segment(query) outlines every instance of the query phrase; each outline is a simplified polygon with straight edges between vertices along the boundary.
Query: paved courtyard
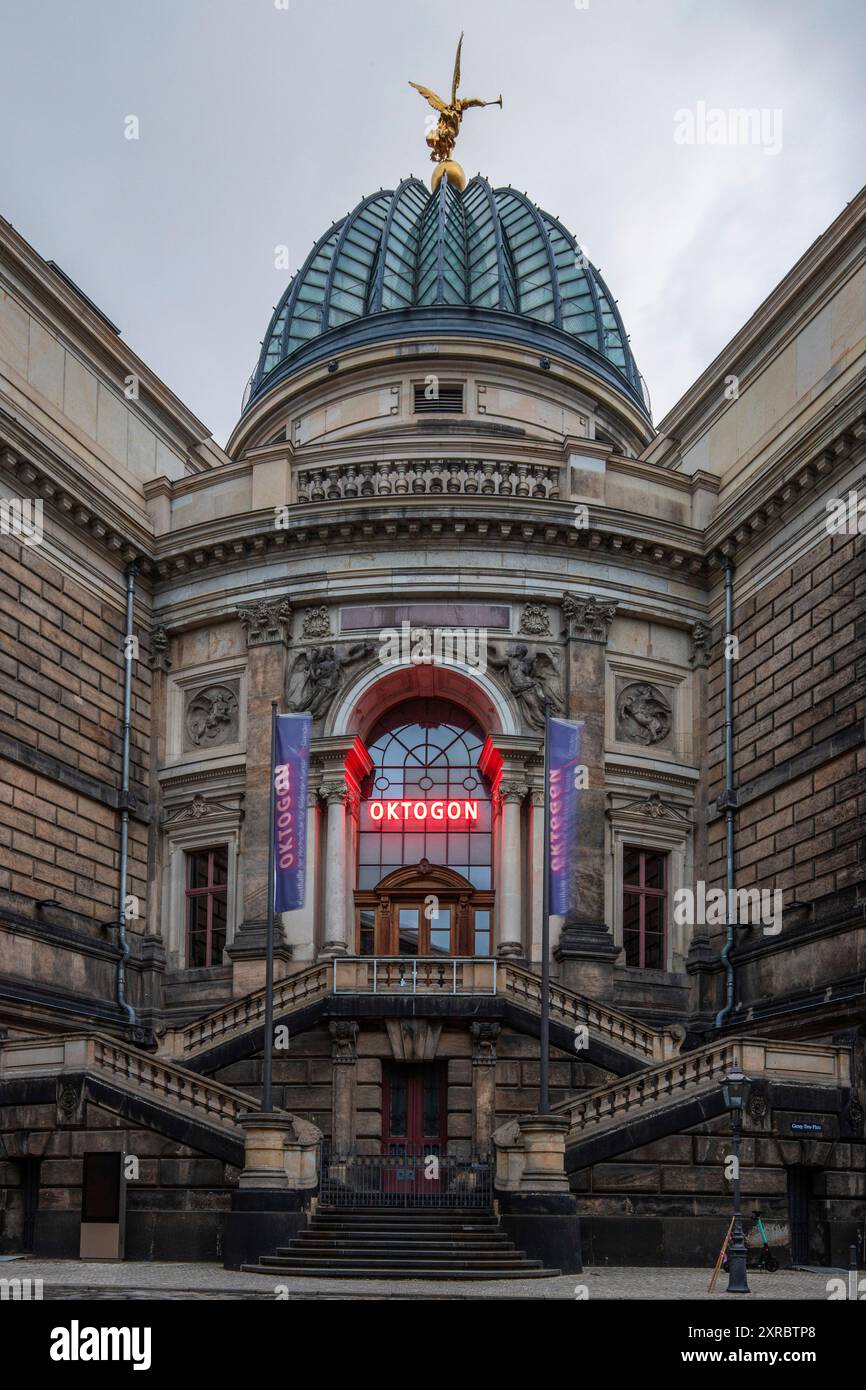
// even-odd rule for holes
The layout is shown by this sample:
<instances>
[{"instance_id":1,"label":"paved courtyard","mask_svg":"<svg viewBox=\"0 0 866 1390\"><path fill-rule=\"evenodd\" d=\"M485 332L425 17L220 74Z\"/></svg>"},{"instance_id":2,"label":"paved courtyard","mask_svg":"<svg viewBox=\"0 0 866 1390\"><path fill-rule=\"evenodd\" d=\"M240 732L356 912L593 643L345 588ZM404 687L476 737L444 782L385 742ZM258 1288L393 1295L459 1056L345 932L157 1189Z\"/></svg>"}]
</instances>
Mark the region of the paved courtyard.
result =
<instances>
[{"instance_id":1,"label":"paved courtyard","mask_svg":"<svg viewBox=\"0 0 866 1390\"><path fill-rule=\"evenodd\" d=\"M706 1294L710 1271L702 1268L592 1268L579 1275L540 1279L467 1282L358 1280L268 1277L230 1272L215 1264L51 1261L22 1259L0 1262L0 1279L42 1279L44 1299L192 1299L211 1300L296 1298L305 1299L483 1299L500 1298L572 1300L576 1297L605 1300L700 1299L725 1303L725 1276L720 1276L713 1295ZM749 1271L752 1300L827 1300L827 1280L842 1271L782 1271L772 1274Z\"/></svg>"}]
</instances>

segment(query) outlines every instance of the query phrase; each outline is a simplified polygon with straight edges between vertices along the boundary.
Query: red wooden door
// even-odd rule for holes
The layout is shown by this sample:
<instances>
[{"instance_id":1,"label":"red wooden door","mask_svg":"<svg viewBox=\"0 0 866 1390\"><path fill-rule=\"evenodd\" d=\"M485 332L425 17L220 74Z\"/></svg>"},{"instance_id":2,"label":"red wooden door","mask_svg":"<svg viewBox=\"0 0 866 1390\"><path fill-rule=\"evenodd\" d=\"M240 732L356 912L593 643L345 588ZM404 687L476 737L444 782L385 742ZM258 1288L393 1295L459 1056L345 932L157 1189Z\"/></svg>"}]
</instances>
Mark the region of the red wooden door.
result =
<instances>
[{"instance_id":1,"label":"red wooden door","mask_svg":"<svg viewBox=\"0 0 866 1390\"><path fill-rule=\"evenodd\" d=\"M395 1158L395 1164L385 1168L384 1185L386 1193L418 1198L440 1192L442 1181L437 1160L445 1154L446 1091L444 1067L434 1064L393 1064L385 1068L383 1080L383 1155Z\"/></svg>"}]
</instances>

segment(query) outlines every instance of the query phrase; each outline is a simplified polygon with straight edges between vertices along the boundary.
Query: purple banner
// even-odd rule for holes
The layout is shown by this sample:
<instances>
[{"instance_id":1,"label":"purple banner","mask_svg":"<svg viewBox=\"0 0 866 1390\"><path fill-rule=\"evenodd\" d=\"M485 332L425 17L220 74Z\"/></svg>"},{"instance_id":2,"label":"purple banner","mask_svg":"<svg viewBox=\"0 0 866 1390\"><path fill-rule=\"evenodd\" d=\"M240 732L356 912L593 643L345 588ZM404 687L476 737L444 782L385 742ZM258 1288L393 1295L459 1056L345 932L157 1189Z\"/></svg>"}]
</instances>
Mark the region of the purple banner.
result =
<instances>
[{"instance_id":1,"label":"purple banner","mask_svg":"<svg viewBox=\"0 0 866 1390\"><path fill-rule=\"evenodd\" d=\"M579 793L584 783L580 772L583 723L552 718L548 722L549 749L548 754L549 781L548 798L549 830L549 912L567 918L572 915L576 907L574 888L576 877L574 868L578 821Z\"/></svg>"},{"instance_id":2,"label":"purple banner","mask_svg":"<svg viewBox=\"0 0 866 1390\"><path fill-rule=\"evenodd\" d=\"M305 899L306 861L307 794L312 722L311 714L276 715L275 722L275 757L272 771L275 875L274 890L274 911L278 913L303 907Z\"/></svg>"}]
</instances>

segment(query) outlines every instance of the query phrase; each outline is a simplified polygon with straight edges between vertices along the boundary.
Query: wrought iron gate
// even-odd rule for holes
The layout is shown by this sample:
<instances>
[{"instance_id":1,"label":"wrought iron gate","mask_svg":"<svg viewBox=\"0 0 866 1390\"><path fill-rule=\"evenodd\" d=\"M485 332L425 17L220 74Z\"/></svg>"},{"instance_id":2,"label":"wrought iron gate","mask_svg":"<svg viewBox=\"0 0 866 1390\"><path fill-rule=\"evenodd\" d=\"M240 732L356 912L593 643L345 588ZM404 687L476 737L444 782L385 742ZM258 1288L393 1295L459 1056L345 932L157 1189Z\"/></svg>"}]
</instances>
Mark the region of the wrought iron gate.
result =
<instances>
[{"instance_id":1,"label":"wrought iron gate","mask_svg":"<svg viewBox=\"0 0 866 1390\"><path fill-rule=\"evenodd\" d=\"M320 1201L323 1206L350 1207L436 1208L455 1207L491 1210L493 1201L491 1164L453 1157L438 1152L435 1145L390 1144L387 1153L378 1155L343 1155L332 1153L330 1144L323 1143L321 1151Z\"/></svg>"}]
</instances>

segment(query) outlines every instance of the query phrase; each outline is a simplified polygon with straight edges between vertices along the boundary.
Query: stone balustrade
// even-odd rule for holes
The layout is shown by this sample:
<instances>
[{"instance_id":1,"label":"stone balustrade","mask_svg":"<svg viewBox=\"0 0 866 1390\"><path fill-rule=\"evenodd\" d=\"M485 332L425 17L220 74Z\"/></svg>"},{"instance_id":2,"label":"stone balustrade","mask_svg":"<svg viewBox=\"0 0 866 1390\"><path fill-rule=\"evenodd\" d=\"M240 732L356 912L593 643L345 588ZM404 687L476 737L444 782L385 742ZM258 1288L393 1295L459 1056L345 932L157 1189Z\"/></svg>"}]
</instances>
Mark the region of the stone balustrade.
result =
<instances>
[{"instance_id":1,"label":"stone balustrade","mask_svg":"<svg viewBox=\"0 0 866 1390\"><path fill-rule=\"evenodd\" d=\"M736 1065L752 1079L765 1078L779 1081L806 1082L816 1085L850 1085L850 1055L847 1048L738 1038L708 1045L592 1090L578 1098L563 1102L553 1107L554 1111L570 1119L569 1141L573 1142L587 1134L618 1123L626 1117L632 1118L646 1110L656 1110L719 1088L725 1074Z\"/></svg>"}]
</instances>

